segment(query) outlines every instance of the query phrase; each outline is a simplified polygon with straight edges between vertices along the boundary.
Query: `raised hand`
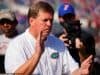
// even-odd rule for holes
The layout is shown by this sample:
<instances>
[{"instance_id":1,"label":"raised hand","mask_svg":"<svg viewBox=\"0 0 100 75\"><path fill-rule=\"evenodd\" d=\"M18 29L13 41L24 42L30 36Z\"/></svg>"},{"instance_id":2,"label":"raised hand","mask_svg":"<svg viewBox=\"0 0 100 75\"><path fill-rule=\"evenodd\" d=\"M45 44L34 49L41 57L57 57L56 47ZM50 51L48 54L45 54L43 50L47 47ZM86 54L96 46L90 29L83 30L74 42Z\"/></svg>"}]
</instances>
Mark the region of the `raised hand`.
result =
<instances>
[{"instance_id":1,"label":"raised hand","mask_svg":"<svg viewBox=\"0 0 100 75\"><path fill-rule=\"evenodd\" d=\"M91 65L93 56L91 54L87 59L82 62L80 69L80 74L83 75L89 75L89 69Z\"/></svg>"},{"instance_id":2,"label":"raised hand","mask_svg":"<svg viewBox=\"0 0 100 75\"><path fill-rule=\"evenodd\" d=\"M69 46L69 41L67 37L66 39L66 34L63 34L59 36L59 39L63 41L65 45L65 46Z\"/></svg>"},{"instance_id":3,"label":"raised hand","mask_svg":"<svg viewBox=\"0 0 100 75\"><path fill-rule=\"evenodd\" d=\"M36 44L35 49L36 49L36 53L42 54L44 51L44 38L42 36L43 32L41 31L36 40Z\"/></svg>"}]
</instances>

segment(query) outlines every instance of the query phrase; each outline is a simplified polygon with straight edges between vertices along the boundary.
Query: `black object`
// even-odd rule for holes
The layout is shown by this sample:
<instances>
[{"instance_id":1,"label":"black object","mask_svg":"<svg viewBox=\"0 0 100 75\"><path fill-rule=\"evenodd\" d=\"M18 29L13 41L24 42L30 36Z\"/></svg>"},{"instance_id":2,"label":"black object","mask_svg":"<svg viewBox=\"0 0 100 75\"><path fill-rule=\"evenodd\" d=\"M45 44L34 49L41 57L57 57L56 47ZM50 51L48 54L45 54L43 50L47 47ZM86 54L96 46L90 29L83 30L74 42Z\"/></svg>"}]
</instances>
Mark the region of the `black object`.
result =
<instances>
[{"instance_id":1,"label":"black object","mask_svg":"<svg viewBox=\"0 0 100 75\"><path fill-rule=\"evenodd\" d=\"M5 72L4 63L4 59L5 55L0 55L0 74L4 74Z\"/></svg>"},{"instance_id":2,"label":"black object","mask_svg":"<svg viewBox=\"0 0 100 75\"><path fill-rule=\"evenodd\" d=\"M89 33L84 30L81 29L81 24L79 20L74 20L76 21L68 21L60 24L62 24L62 25L66 30L68 34L66 38L67 38L71 41L71 45L70 43L68 49L69 47L69 51L73 58L80 64L80 60L79 62L80 59L78 54L78 50L75 46L75 39L78 38L82 41L85 46L85 51L81 53L85 55L83 56L86 56L86 58L90 55L92 54L95 58L95 53L96 55L95 50L95 41L93 36Z\"/></svg>"},{"instance_id":3,"label":"black object","mask_svg":"<svg viewBox=\"0 0 100 75\"><path fill-rule=\"evenodd\" d=\"M62 23L62 25L66 30L68 34L67 38L70 40L71 40L72 44L71 43L70 47L75 47L75 40L76 38L80 38L81 32L81 30L80 25L81 25L79 20L74 20L76 21L69 21L66 23L67 22Z\"/></svg>"},{"instance_id":4,"label":"black object","mask_svg":"<svg viewBox=\"0 0 100 75\"><path fill-rule=\"evenodd\" d=\"M81 36L81 26L80 28L81 25L79 20L74 20L76 21L70 21L66 22L68 23L64 22L60 24L64 27L68 34L66 38L68 38L71 42L72 43L68 45L71 45L67 48L69 48L69 51L72 56L75 60L77 62L80 64L80 60L78 52L78 50L75 46L75 40L76 38L80 38ZM68 43L68 42L67 41L67 43Z\"/></svg>"}]
</instances>

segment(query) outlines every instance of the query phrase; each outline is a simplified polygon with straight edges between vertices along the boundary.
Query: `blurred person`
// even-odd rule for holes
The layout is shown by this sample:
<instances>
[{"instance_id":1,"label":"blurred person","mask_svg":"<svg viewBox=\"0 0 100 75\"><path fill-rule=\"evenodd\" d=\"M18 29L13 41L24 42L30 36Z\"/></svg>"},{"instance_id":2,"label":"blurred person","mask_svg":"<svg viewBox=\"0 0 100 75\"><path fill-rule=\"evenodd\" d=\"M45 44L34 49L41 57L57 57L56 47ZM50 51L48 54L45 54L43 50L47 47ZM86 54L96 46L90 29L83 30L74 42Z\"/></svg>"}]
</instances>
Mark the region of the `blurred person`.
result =
<instances>
[{"instance_id":1,"label":"blurred person","mask_svg":"<svg viewBox=\"0 0 100 75\"><path fill-rule=\"evenodd\" d=\"M3 8L0 12L0 29L2 32L2 34L0 36L0 73L4 73L5 72L4 67L4 59L6 50L9 43L17 34L18 36L18 33L16 29L16 27L18 23L16 18L13 12L12 12L8 9L4 9L3 11Z\"/></svg>"},{"instance_id":2,"label":"blurred person","mask_svg":"<svg viewBox=\"0 0 100 75\"><path fill-rule=\"evenodd\" d=\"M92 35L87 32L83 31L81 28L81 26L80 21L75 18L76 17L75 13L75 9L74 8L71 4L67 3L65 3L60 6L59 7L58 11L59 21L62 26L63 26L64 30L65 35L64 33L61 38L59 34L59 39L60 37L63 41L64 39L65 37L66 46L68 46L69 50L69 51L73 51L71 53L73 57L73 59L74 57L76 61L80 63L80 60L78 59L80 59L78 55L78 49L80 49L81 47L79 46L83 46L82 47L82 49L84 45L83 45L85 42L85 40L91 37L92 42L91 40L90 42L94 44L90 45L93 47L90 49L89 49L91 53L91 54L95 55L95 41ZM62 38L63 36L64 38Z\"/></svg>"},{"instance_id":3,"label":"blurred person","mask_svg":"<svg viewBox=\"0 0 100 75\"><path fill-rule=\"evenodd\" d=\"M99 72L97 68L97 65L100 66L100 64L96 63L98 62L94 60L98 58L95 58L96 53L95 52L95 41L94 36L91 36L93 35L89 33L82 29L81 26L80 21L75 18L76 14L75 16L75 10L74 8L71 4L67 3L63 3L65 4L61 4L59 7L58 11L59 21L62 26L63 26L64 30L62 34L58 35L59 39L61 39L65 44L68 48L70 53L75 60L79 63L79 66L89 55L93 55L93 59L91 59L95 62L93 62L91 67L90 70L90 75L97 75Z\"/></svg>"},{"instance_id":4,"label":"blurred person","mask_svg":"<svg viewBox=\"0 0 100 75\"><path fill-rule=\"evenodd\" d=\"M26 31L11 41L6 53L5 62L6 73L12 73L24 75L29 75L33 74L40 75L60 75L64 74L71 75L69 74L75 75L88 74L88 70L92 62L92 60L91 62L92 56L90 56L82 63L80 68L79 68L77 63L73 60L63 42L51 34L50 34L52 26L54 11L51 5L50 5L46 2L40 1L35 4L34 4L29 8L28 17L28 22L30 26L29 27Z\"/></svg>"},{"instance_id":5,"label":"blurred person","mask_svg":"<svg viewBox=\"0 0 100 75\"><path fill-rule=\"evenodd\" d=\"M27 15L25 15L18 11L15 12L16 16L17 20L18 20L18 24L17 27L16 27L19 34L23 33L28 26L27 23L26 19L27 21Z\"/></svg>"}]
</instances>

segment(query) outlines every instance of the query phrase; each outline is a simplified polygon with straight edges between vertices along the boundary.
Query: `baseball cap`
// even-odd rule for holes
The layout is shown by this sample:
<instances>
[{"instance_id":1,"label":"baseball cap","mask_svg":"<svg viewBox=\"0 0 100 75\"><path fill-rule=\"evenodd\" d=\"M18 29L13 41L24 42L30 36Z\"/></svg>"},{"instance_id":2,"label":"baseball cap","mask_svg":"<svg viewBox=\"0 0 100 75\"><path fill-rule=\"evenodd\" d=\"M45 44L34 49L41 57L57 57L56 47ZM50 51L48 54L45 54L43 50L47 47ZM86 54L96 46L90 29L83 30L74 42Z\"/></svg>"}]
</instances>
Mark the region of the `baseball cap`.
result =
<instances>
[{"instance_id":1,"label":"baseball cap","mask_svg":"<svg viewBox=\"0 0 100 75\"><path fill-rule=\"evenodd\" d=\"M12 22L16 22L17 24L17 20L15 16L14 12L10 11L12 10L7 9L3 9L1 10L0 11L0 21L4 21L5 19L11 21Z\"/></svg>"},{"instance_id":2,"label":"baseball cap","mask_svg":"<svg viewBox=\"0 0 100 75\"><path fill-rule=\"evenodd\" d=\"M68 13L75 14L75 10L73 6L71 4L67 3L64 3L60 5L58 9L58 15L60 16L64 16L66 14L70 14Z\"/></svg>"}]
</instances>

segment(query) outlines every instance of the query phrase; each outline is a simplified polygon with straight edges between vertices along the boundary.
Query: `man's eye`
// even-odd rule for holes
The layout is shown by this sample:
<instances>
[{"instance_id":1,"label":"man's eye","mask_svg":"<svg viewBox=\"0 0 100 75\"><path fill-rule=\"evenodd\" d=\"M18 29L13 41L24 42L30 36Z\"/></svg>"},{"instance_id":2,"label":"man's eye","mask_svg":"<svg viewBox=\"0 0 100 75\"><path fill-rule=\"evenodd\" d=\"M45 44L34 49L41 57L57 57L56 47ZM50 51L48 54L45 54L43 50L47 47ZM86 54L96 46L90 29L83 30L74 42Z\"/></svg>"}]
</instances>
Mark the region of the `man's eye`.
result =
<instances>
[{"instance_id":1,"label":"man's eye","mask_svg":"<svg viewBox=\"0 0 100 75\"><path fill-rule=\"evenodd\" d=\"M47 22L48 21L52 23L53 20L51 19L45 19L42 21Z\"/></svg>"},{"instance_id":2,"label":"man's eye","mask_svg":"<svg viewBox=\"0 0 100 75\"><path fill-rule=\"evenodd\" d=\"M49 20L47 19L42 20L45 22Z\"/></svg>"}]
</instances>

